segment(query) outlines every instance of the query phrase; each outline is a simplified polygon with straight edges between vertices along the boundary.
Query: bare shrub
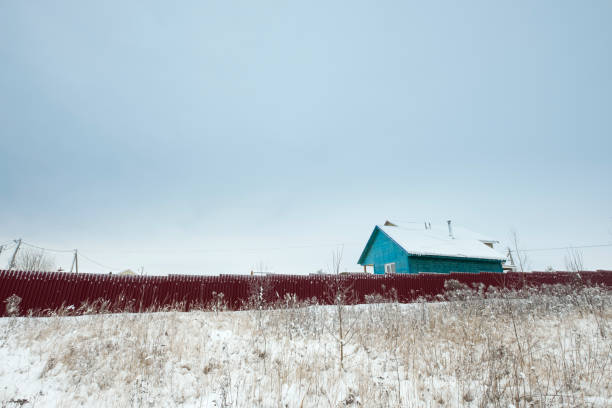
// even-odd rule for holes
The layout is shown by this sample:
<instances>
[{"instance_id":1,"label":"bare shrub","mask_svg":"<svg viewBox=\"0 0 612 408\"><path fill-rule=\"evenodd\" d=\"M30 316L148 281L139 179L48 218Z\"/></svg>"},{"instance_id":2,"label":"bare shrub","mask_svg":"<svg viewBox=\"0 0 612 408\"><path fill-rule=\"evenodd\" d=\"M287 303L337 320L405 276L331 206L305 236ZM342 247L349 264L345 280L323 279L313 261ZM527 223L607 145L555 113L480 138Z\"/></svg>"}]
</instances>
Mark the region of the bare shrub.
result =
<instances>
[{"instance_id":1,"label":"bare shrub","mask_svg":"<svg viewBox=\"0 0 612 408\"><path fill-rule=\"evenodd\" d=\"M354 327L357 320L354 315L347 310L347 305L354 303L354 294L350 282L341 278L328 281L327 296L333 306L334 311L333 318L327 326L329 332L337 342L339 367L344 370L345 348L351 341L355 333ZM338 258L338 263L340 262L340 258Z\"/></svg>"},{"instance_id":2,"label":"bare shrub","mask_svg":"<svg viewBox=\"0 0 612 408\"><path fill-rule=\"evenodd\" d=\"M20 304L22 299L18 296L15 294L13 294L5 300L5 305L6 315L9 316L18 316L20 311Z\"/></svg>"},{"instance_id":3,"label":"bare shrub","mask_svg":"<svg viewBox=\"0 0 612 408\"><path fill-rule=\"evenodd\" d=\"M212 311L217 314L224 311L228 310L228 304L224 294L221 292L218 293L214 291L212 293L212 298L205 306L206 309Z\"/></svg>"},{"instance_id":4,"label":"bare shrub","mask_svg":"<svg viewBox=\"0 0 612 408\"><path fill-rule=\"evenodd\" d=\"M474 292L469 286L458 281L454 279L447 279L444 283L445 292L444 293L446 299L453 301L465 300L474 294Z\"/></svg>"}]
</instances>

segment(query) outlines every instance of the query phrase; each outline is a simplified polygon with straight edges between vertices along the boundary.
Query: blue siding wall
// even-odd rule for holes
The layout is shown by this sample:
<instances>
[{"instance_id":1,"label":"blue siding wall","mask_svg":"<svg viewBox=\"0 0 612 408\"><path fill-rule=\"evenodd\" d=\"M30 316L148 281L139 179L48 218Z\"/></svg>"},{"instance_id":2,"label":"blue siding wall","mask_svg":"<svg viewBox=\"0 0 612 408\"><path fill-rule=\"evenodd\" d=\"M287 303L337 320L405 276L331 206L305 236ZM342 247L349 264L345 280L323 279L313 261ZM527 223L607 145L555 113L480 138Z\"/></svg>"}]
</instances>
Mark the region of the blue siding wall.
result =
<instances>
[{"instance_id":1,"label":"blue siding wall","mask_svg":"<svg viewBox=\"0 0 612 408\"><path fill-rule=\"evenodd\" d=\"M414 273L440 273L463 272L473 273L486 272L503 272L501 261L478 259L470 259L446 257L418 256L411 255L409 258L409 270Z\"/></svg>"},{"instance_id":2,"label":"blue siding wall","mask_svg":"<svg viewBox=\"0 0 612 408\"><path fill-rule=\"evenodd\" d=\"M384 274L384 264L394 262L396 265L396 273L409 273L408 256L404 250L394 241L388 237L385 233L380 231L379 229L375 229L374 234L370 243L370 247L364 259L361 260L361 264L369 265L374 264L374 274Z\"/></svg>"}]
</instances>

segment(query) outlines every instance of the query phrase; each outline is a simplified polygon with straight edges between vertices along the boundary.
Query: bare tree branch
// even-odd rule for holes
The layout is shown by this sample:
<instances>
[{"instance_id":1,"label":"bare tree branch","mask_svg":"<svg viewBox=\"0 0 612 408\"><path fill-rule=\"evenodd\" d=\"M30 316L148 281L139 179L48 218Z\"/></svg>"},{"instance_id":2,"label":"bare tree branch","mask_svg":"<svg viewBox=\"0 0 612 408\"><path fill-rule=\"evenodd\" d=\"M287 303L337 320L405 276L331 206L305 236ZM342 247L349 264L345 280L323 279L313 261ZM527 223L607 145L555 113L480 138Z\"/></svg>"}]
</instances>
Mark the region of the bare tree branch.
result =
<instances>
[{"instance_id":1,"label":"bare tree branch","mask_svg":"<svg viewBox=\"0 0 612 408\"><path fill-rule=\"evenodd\" d=\"M52 271L56 269L56 267L54 259L48 255L42 250L30 248L20 250L16 256L14 268L23 271Z\"/></svg>"},{"instance_id":2,"label":"bare tree branch","mask_svg":"<svg viewBox=\"0 0 612 408\"><path fill-rule=\"evenodd\" d=\"M583 259L582 252L575 248L570 248L567 253L565 257L565 264L567 271L574 272L579 272L584 270Z\"/></svg>"},{"instance_id":3,"label":"bare tree branch","mask_svg":"<svg viewBox=\"0 0 612 408\"><path fill-rule=\"evenodd\" d=\"M513 229L511 232L513 243L514 248L514 252L516 255L516 261L518 261L519 267L521 272L525 272L525 269L529 268L528 267L528 261L527 257L525 253L520 251L519 248L519 242L518 235L517 231Z\"/></svg>"}]
</instances>

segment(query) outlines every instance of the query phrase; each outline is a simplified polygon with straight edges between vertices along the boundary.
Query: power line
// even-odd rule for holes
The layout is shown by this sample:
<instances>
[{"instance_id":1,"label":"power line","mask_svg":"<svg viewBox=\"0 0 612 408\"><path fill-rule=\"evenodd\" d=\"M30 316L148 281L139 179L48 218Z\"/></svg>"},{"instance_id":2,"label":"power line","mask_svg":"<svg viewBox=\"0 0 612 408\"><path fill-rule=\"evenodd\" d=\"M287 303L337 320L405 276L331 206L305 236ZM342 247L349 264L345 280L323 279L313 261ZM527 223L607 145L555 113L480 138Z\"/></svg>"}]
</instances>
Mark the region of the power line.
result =
<instances>
[{"instance_id":1,"label":"power line","mask_svg":"<svg viewBox=\"0 0 612 408\"><path fill-rule=\"evenodd\" d=\"M531 252L542 251L565 250L576 249L589 248L608 247L612 246L612 244L593 244L595 245L574 246L560 247L542 248L526 249L522 249L516 250L510 249L511 252Z\"/></svg>"},{"instance_id":2,"label":"power line","mask_svg":"<svg viewBox=\"0 0 612 408\"><path fill-rule=\"evenodd\" d=\"M153 252L157 253L162 252L187 253L195 253L240 252L269 251L277 250L296 249L321 248L330 247L351 246L360 245L363 243L347 243L314 244L308 245L300 245L277 247L252 247L250 248L240 247L228 249L185 249L181 250L167 248L155 249L127 250L120 252L127 253L146 253Z\"/></svg>"},{"instance_id":3,"label":"power line","mask_svg":"<svg viewBox=\"0 0 612 408\"><path fill-rule=\"evenodd\" d=\"M63 253L75 253L76 250L72 250L54 249L42 247L28 243L22 241L22 245L23 244L27 246L45 251ZM93 263L106 269L114 270L118 270L121 268L115 268L101 263L85 255L79 251L78 254L82 257Z\"/></svg>"},{"instance_id":4,"label":"power line","mask_svg":"<svg viewBox=\"0 0 612 408\"><path fill-rule=\"evenodd\" d=\"M359 245L356 243L337 243L333 244L328 244L299 245L279 247L242 248L222 249L192 249L174 250L167 248L159 250L143 250L121 251L125 253L154 252L171 252L184 253L188 252L197 253L212 253L235 252L240 251L244 252L267 251L293 249L302 249L328 247L349 246ZM517 250L509 249L510 252L529 252L546 251L565 250L589 248L612 247L612 243L598 244L578 246L521 249ZM61 253L74 253L75 249L55 249L42 247L20 240L21 244L45 251ZM94 264L111 271L121 269L109 266L79 252L80 256L86 259ZM3 252L16 246L18 241L12 241L15 243L10 246L1 245ZM9 244L11 241L7 241Z\"/></svg>"},{"instance_id":5,"label":"power line","mask_svg":"<svg viewBox=\"0 0 612 408\"><path fill-rule=\"evenodd\" d=\"M118 270L121 268L115 268L101 263L96 261L89 257L85 255L81 252L79 252L79 256L83 257L84 258L97 265L107 269L114 270Z\"/></svg>"},{"instance_id":6,"label":"power line","mask_svg":"<svg viewBox=\"0 0 612 408\"><path fill-rule=\"evenodd\" d=\"M330 243L328 244L296 245L292 246L276 247L243 248L221 249L202 249L172 250L168 248L157 250L143 250L121 251L125 253L152 252L175 252L210 253L219 253L228 252L228 253L240 251L245 252L268 251L275 250L298 249L329 247L348 246L358 245L358 243ZM42 247L28 242L22 241L22 244L29 247L45 251L60 253L74 253L75 249L58 249ZM97 261L79 251L80 256L101 267L112 270L118 270L121 268L116 268ZM4 247L3 250L9 249L8 247Z\"/></svg>"},{"instance_id":7,"label":"power line","mask_svg":"<svg viewBox=\"0 0 612 408\"><path fill-rule=\"evenodd\" d=\"M22 244L30 247L46 251L62 253L74 252L74 250L73 249L69 250L65 250L57 249L46 248L38 246L28 243L24 241Z\"/></svg>"}]
</instances>

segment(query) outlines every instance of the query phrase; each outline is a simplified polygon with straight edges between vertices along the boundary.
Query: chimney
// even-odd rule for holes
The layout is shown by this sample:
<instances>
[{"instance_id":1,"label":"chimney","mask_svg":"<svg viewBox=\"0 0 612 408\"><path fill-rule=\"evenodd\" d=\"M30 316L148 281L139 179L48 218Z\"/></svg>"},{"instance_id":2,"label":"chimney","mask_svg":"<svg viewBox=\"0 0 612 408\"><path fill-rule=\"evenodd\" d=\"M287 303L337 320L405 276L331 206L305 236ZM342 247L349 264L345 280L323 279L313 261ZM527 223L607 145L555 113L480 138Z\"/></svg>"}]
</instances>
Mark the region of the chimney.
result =
<instances>
[{"instance_id":1,"label":"chimney","mask_svg":"<svg viewBox=\"0 0 612 408\"><path fill-rule=\"evenodd\" d=\"M449 235L450 238L453 239L454 239L453 233L452 231L451 220L447 220Z\"/></svg>"}]
</instances>

